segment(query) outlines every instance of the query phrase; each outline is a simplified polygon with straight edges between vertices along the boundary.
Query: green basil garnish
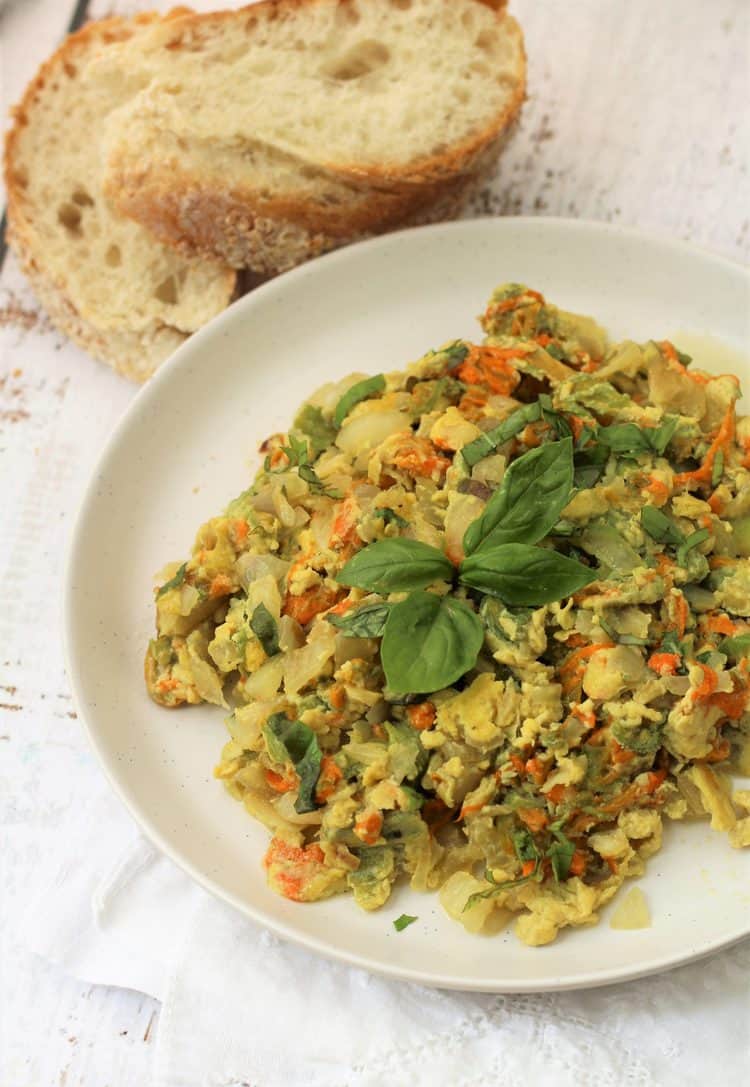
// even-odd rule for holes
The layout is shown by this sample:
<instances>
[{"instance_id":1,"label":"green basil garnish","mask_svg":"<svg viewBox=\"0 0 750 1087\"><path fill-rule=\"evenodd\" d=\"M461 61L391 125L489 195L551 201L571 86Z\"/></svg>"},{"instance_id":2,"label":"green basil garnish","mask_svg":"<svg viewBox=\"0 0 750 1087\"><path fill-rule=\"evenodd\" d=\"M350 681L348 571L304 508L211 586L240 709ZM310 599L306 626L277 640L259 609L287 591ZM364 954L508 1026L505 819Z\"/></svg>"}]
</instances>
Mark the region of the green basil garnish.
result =
<instances>
[{"instance_id":1,"label":"green basil garnish","mask_svg":"<svg viewBox=\"0 0 750 1087\"><path fill-rule=\"evenodd\" d=\"M390 604L384 602L367 605L355 611L339 615L328 613L326 620L348 637L373 638L382 636L391 606Z\"/></svg>"},{"instance_id":2,"label":"green basil garnish","mask_svg":"<svg viewBox=\"0 0 750 1087\"><path fill-rule=\"evenodd\" d=\"M712 488L716 488L722 479L724 468L724 452L720 448L716 453L712 466L711 483Z\"/></svg>"},{"instance_id":3,"label":"green basil garnish","mask_svg":"<svg viewBox=\"0 0 750 1087\"><path fill-rule=\"evenodd\" d=\"M575 845L558 829L551 827L552 834L556 840L547 849L546 856L550 860L554 877L556 882L564 881L568 876L575 849Z\"/></svg>"},{"instance_id":4,"label":"green basil garnish","mask_svg":"<svg viewBox=\"0 0 750 1087\"><path fill-rule=\"evenodd\" d=\"M689 551L695 548L709 538L711 534L710 530L704 528L694 532L684 539L682 544L678 547L677 554L677 561L680 566L684 567L686 563Z\"/></svg>"},{"instance_id":5,"label":"green basil garnish","mask_svg":"<svg viewBox=\"0 0 750 1087\"><path fill-rule=\"evenodd\" d=\"M743 658L750 656L750 633L733 636L723 639L718 647L719 651L731 659L738 661Z\"/></svg>"},{"instance_id":6,"label":"green basil garnish","mask_svg":"<svg viewBox=\"0 0 750 1087\"><path fill-rule=\"evenodd\" d=\"M483 626L479 618L466 603L451 596L440 597L420 590L413 593L403 601L391 607L381 645L381 659L389 691L395 694L431 692L449 686L474 666L484 639Z\"/></svg>"},{"instance_id":7,"label":"green basil garnish","mask_svg":"<svg viewBox=\"0 0 750 1087\"><path fill-rule=\"evenodd\" d=\"M291 762L300 779L298 794L294 807L299 815L316 810L315 792L319 776L322 757L316 734L306 725L298 721L291 721L282 713L276 713L270 716L263 730L269 754L273 761L280 763Z\"/></svg>"},{"instance_id":8,"label":"green basil garnish","mask_svg":"<svg viewBox=\"0 0 750 1087\"><path fill-rule=\"evenodd\" d=\"M644 529L652 538L661 543L668 543L678 546L684 542L685 537L672 520L655 507L651 506L644 506L641 511L641 524Z\"/></svg>"},{"instance_id":9,"label":"green basil garnish","mask_svg":"<svg viewBox=\"0 0 750 1087\"><path fill-rule=\"evenodd\" d=\"M171 579L164 583L158 590L156 595L157 599L170 590L181 586L185 579L187 568L187 563L183 563L178 569Z\"/></svg>"},{"instance_id":10,"label":"green basil garnish","mask_svg":"<svg viewBox=\"0 0 750 1087\"><path fill-rule=\"evenodd\" d=\"M322 410L318 407L308 404L298 413L293 426L304 433L310 441L315 459L324 450L334 443L337 429L332 422L324 417Z\"/></svg>"},{"instance_id":11,"label":"green basil garnish","mask_svg":"<svg viewBox=\"0 0 750 1087\"><path fill-rule=\"evenodd\" d=\"M381 373L372 377L361 380L352 386L345 392L336 405L333 418L335 426L340 429L345 419L354 407L360 402L384 391L386 386L385 378Z\"/></svg>"},{"instance_id":12,"label":"green basil garnish","mask_svg":"<svg viewBox=\"0 0 750 1087\"><path fill-rule=\"evenodd\" d=\"M632 454L647 452L655 452L660 455L664 453L676 430L679 420L678 416L669 416L659 426L651 428L643 428L633 423L616 424L599 428L596 435L597 439L615 453Z\"/></svg>"},{"instance_id":13,"label":"green basil garnish","mask_svg":"<svg viewBox=\"0 0 750 1087\"><path fill-rule=\"evenodd\" d=\"M511 463L498 490L491 497L481 516L468 527L464 536L464 551L468 555L480 549L507 543L533 544L544 538L557 522L559 515L570 500L573 478L572 438L567 437L560 441L545 444L528 452Z\"/></svg>"},{"instance_id":14,"label":"green basil garnish","mask_svg":"<svg viewBox=\"0 0 750 1087\"><path fill-rule=\"evenodd\" d=\"M403 914L393 921L393 927L397 932L401 932L410 925L418 920L418 917L410 915Z\"/></svg>"},{"instance_id":15,"label":"green basil garnish","mask_svg":"<svg viewBox=\"0 0 750 1087\"><path fill-rule=\"evenodd\" d=\"M465 446L460 451L466 465L470 468L492 453L501 445L513 437L526 427L529 423L540 419L542 414L541 406L538 401L520 408L497 426L481 435Z\"/></svg>"},{"instance_id":16,"label":"green basil garnish","mask_svg":"<svg viewBox=\"0 0 750 1087\"><path fill-rule=\"evenodd\" d=\"M279 653L280 649L278 638L278 630L276 621L263 603L261 601L254 610L249 622L251 628L261 644L267 656L271 657Z\"/></svg>"},{"instance_id":17,"label":"green basil garnish","mask_svg":"<svg viewBox=\"0 0 750 1087\"><path fill-rule=\"evenodd\" d=\"M443 552L419 541L401 538L381 540L367 546L347 562L336 578L341 585L357 587L384 594L391 592L423 588L438 581L451 579L456 570Z\"/></svg>"},{"instance_id":18,"label":"green basil garnish","mask_svg":"<svg viewBox=\"0 0 750 1087\"><path fill-rule=\"evenodd\" d=\"M559 600L578 591L597 578L596 572L576 561L551 550L520 544L504 544L477 552L463 561L460 571L460 579L462 583L489 595L497 597L510 606L537 606Z\"/></svg>"},{"instance_id":19,"label":"green basil garnish","mask_svg":"<svg viewBox=\"0 0 750 1087\"><path fill-rule=\"evenodd\" d=\"M379 508L373 511L374 516L382 519L385 525L395 524L400 528L408 528L409 522L402 517L391 508L386 507L384 508Z\"/></svg>"}]
</instances>

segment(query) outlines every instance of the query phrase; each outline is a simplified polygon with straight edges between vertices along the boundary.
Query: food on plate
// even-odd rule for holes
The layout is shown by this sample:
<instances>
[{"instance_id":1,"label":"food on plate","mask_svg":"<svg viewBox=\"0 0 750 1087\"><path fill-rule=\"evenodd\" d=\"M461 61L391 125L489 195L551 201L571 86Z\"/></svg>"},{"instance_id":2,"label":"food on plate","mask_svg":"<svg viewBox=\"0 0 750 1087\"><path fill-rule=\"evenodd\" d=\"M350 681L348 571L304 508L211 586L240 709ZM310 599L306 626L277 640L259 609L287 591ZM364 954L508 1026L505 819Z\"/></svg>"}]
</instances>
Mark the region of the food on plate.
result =
<instances>
[{"instance_id":1,"label":"food on plate","mask_svg":"<svg viewBox=\"0 0 750 1087\"><path fill-rule=\"evenodd\" d=\"M383 906L401 874L419 891L437 890L446 912L473 933L516 917L515 931L527 945L547 944L565 927L596 923L599 910L661 845L663 820L706 815L733 847L750 845L750 790L732 791L731 772L750 770L750 420L736 416L737 378L705 374L669 341L611 343L594 320L558 309L537 291L512 282L495 290L482 317L485 342L452 341L399 372L351 376L321 389L302 405L289 430L263 443L264 464L249 488L200 529L190 559L166 568L156 595L157 635L148 647L145 669L149 694L165 707L210 702L226 710L229 735L215 774L273 836L264 861L270 886L290 899L309 902L348 890L365 910ZM648 911L637 897L625 925L647 924Z\"/></svg>"},{"instance_id":2,"label":"food on plate","mask_svg":"<svg viewBox=\"0 0 750 1087\"><path fill-rule=\"evenodd\" d=\"M5 146L5 180L8 197L9 241L33 287L55 324L80 346L130 378L143 381L190 334L227 306L235 290L235 272L212 261L186 259L156 240L147 230L116 212L102 191L101 139L113 110L123 102L124 89L84 78L89 62L128 41L136 42L160 19L143 15L132 20L110 19L93 23L71 37L41 67L15 111L14 123Z\"/></svg>"},{"instance_id":3,"label":"food on plate","mask_svg":"<svg viewBox=\"0 0 750 1087\"><path fill-rule=\"evenodd\" d=\"M108 52L92 67L98 81L127 86L130 98L108 126L106 188L114 203L164 241L189 254L209 255L268 275L345 242L396 227L446 218L455 213L478 180L490 172L525 96L525 60L521 30L499 0L276 0L235 11L183 16L154 23L145 34Z\"/></svg>"}]
</instances>

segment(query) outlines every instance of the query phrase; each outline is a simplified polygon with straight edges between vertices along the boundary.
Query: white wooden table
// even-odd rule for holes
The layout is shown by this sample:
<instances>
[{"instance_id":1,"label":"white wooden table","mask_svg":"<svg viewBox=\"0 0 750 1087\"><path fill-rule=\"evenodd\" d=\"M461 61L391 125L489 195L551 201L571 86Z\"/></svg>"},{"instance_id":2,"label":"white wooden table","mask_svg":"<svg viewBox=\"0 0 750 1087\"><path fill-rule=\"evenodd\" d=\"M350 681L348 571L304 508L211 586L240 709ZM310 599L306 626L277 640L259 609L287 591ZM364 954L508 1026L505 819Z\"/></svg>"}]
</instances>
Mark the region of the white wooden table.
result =
<instances>
[{"instance_id":1,"label":"white wooden table","mask_svg":"<svg viewBox=\"0 0 750 1087\"><path fill-rule=\"evenodd\" d=\"M68 692L59 635L61 567L75 506L106 437L136 390L65 342L45 321L10 256L0 278L0 935L0 1083L5 1087L136 1087L148 1083L151 1046L159 1011L158 1002L139 994L83 984L28 954L19 936L30 889L60 849L76 852L75 832L62 839L56 828L76 813L82 797L102 787L99 771L84 742ZM529 58L529 97L520 127L504 155L497 178L474 204L473 213L558 215L606 220L689 239L744 262L750 250L748 135L750 4L742 0L546 0L512 0L526 33ZM1 17L3 112L66 30L77 6L72 0L4 0ZM87 14L97 17L172 4L91 0Z\"/></svg>"}]
</instances>

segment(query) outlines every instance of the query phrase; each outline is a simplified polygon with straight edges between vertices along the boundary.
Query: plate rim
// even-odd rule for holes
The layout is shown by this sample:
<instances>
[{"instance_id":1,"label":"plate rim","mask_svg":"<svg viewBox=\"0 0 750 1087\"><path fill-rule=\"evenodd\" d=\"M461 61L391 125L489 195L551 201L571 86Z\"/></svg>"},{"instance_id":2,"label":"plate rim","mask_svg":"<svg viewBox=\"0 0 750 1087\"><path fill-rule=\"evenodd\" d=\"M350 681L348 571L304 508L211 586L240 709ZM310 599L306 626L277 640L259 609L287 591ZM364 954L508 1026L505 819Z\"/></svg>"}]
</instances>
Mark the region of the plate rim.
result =
<instances>
[{"instance_id":1,"label":"plate rim","mask_svg":"<svg viewBox=\"0 0 750 1087\"><path fill-rule=\"evenodd\" d=\"M80 669L75 648L74 619L75 601L74 574L86 523L97 499L97 488L133 418L158 394L160 389L203 343L222 327L292 283L314 275L319 267L342 263L364 251L397 247L406 236L456 233L482 226L502 230L504 226L544 230L547 225L576 234L589 233L619 237L710 261L735 275L743 276L750 294L750 268L708 248L658 232L590 219L574 219L552 216L483 216L404 229L349 245L309 261L272 279L237 300L183 342L135 394L102 447L81 496L67 543L63 573L62 614L64 664L84 734L110 787L146 838L211 896L284 939L337 963L365 970L389 979L454 991L498 993L537 993L596 988L634 980L695 962L750 937L750 914L744 927L648 961L646 966L606 967L570 977L552 975L544 979L498 979L494 982L421 971L337 948L248 904L207 875L170 845L151 818L141 811L117 775L115 765L86 710Z\"/></svg>"}]
</instances>

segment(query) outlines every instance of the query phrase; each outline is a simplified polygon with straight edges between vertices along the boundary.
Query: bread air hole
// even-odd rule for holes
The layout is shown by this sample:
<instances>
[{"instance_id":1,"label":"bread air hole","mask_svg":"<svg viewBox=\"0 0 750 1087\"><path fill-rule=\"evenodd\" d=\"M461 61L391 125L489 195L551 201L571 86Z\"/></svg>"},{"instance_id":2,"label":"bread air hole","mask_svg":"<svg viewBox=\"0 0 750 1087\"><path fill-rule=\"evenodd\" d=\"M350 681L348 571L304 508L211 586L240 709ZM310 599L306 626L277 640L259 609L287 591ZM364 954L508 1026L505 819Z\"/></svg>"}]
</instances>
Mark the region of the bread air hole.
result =
<instances>
[{"instance_id":1,"label":"bread air hole","mask_svg":"<svg viewBox=\"0 0 750 1087\"><path fill-rule=\"evenodd\" d=\"M121 249L115 245L110 245L106 251L105 256L105 263L110 267L117 267L121 265L122 261Z\"/></svg>"},{"instance_id":2,"label":"bread air hole","mask_svg":"<svg viewBox=\"0 0 750 1087\"><path fill-rule=\"evenodd\" d=\"M65 202L58 207L57 217L59 222L72 237L81 237L81 211L74 204Z\"/></svg>"},{"instance_id":3,"label":"bread air hole","mask_svg":"<svg viewBox=\"0 0 750 1087\"><path fill-rule=\"evenodd\" d=\"M326 65L321 71L324 76L334 80L343 82L357 79L369 74L386 63L390 57L390 52L382 43L374 40L364 40L351 47L345 54Z\"/></svg>"},{"instance_id":4,"label":"bread air hole","mask_svg":"<svg viewBox=\"0 0 750 1087\"><path fill-rule=\"evenodd\" d=\"M491 53L495 50L497 42L497 37L493 32L487 29L483 29L479 34L476 39L475 43L478 48L484 51Z\"/></svg>"},{"instance_id":5,"label":"bread air hole","mask_svg":"<svg viewBox=\"0 0 750 1087\"><path fill-rule=\"evenodd\" d=\"M94 200L84 188L76 188L72 195L72 201L80 207L93 206L94 204Z\"/></svg>"},{"instance_id":6,"label":"bread air hole","mask_svg":"<svg viewBox=\"0 0 750 1087\"><path fill-rule=\"evenodd\" d=\"M391 6L400 10L409 10L412 6L414 0L390 0Z\"/></svg>"},{"instance_id":7,"label":"bread air hole","mask_svg":"<svg viewBox=\"0 0 750 1087\"><path fill-rule=\"evenodd\" d=\"M157 286L154 292L155 298L166 305L175 305L178 300L178 292L177 283L174 276L170 275Z\"/></svg>"}]
</instances>

